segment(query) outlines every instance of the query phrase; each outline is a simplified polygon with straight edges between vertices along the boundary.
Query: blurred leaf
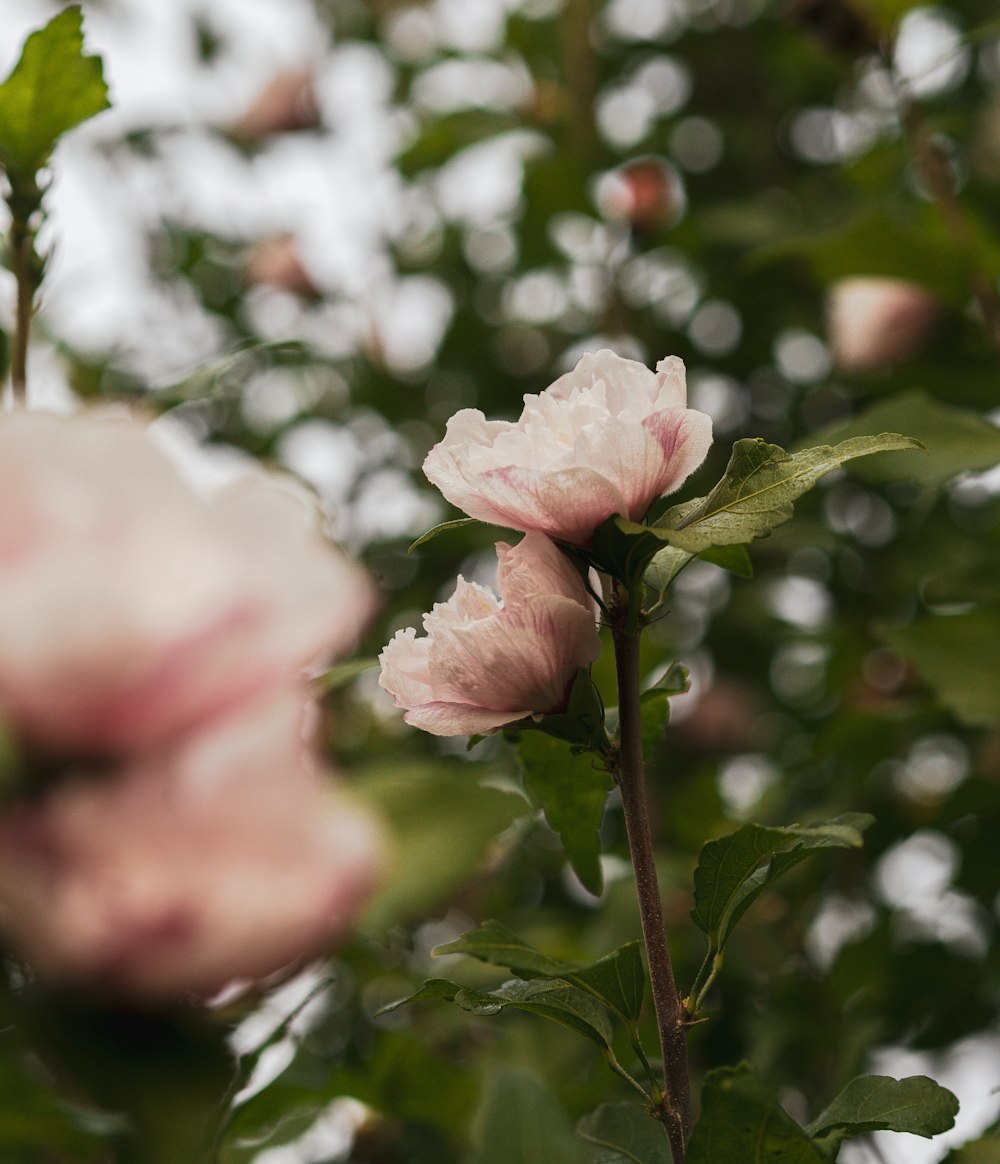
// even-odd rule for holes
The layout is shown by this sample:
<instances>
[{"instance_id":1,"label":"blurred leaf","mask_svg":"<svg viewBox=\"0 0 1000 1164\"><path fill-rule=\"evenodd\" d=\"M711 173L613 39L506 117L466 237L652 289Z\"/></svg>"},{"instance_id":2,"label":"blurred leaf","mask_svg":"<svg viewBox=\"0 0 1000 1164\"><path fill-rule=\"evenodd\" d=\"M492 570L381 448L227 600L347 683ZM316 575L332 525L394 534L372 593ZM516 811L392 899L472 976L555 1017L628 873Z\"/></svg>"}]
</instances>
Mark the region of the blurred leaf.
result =
<instances>
[{"instance_id":1,"label":"blurred leaf","mask_svg":"<svg viewBox=\"0 0 1000 1164\"><path fill-rule=\"evenodd\" d=\"M926 447L926 456L914 457L892 452L855 468L858 476L875 483L909 480L927 486L939 486L959 473L992 468L1000 459L1000 430L974 411L942 402L920 391L909 391L880 402L863 411L846 425L830 427L821 434L826 439L855 438L862 435L902 427Z\"/></svg>"},{"instance_id":2,"label":"blurred leaf","mask_svg":"<svg viewBox=\"0 0 1000 1164\"><path fill-rule=\"evenodd\" d=\"M58 140L65 132L110 106L100 58L83 53L82 10L74 5L63 10L44 27L28 36L19 60L8 77L0 86L0 158L11 176L30 181L45 162Z\"/></svg>"},{"instance_id":3,"label":"blurred leaf","mask_svg":"<svg viewBox=\"0 0 1000 1164\"><path fill-rule=\"evenodd\" d=\"M577 1123L577 1133L589 1146L588 1164L671 1164L672 1157L662 1124L652 1118L640 1105L633 1103L610 1103L602 1105Z\"/></svg>"},{"instance_id":4,"label":"blurred leaf","mask_svg":"<svg viewBox=\"0 0 1000 1164\"><path fill-rule=\"evenodd\" d=\"M645 759L649 763L656 748L662 740L670 715L670 697L687 692L690 688L690 678L687 669L678 664L674 664L656 686L642 693L640 706L643 752Z\"/></svg>"},{"instance_id":5,"label":"blurred leaf","mask_svg":"<svg viewBox=\"0 0 1000 1164\"><path fill-rule=\"evenodd\" d=\"M673 545L692 553L699 553L712 546L727 546L746 542L765 535L792 516L794 501L814 486L820 478L851 459L885 451L922 448L919 441L893 433L882 433L876 436L856 437L833 446L820 446L789 454L779 447L759 439L747 439L736 442L725 476L706 497L694 499L671 508L657 522L657 531Z\"/></svg>"},{"instance_id":6,"label":"blurred leaf","mask_svg":"<svg viewBox=\"0 0 1000 1164\"><path fill-rule=\"evenodd\" d=\"M943 1160L941 1164L996 1164L1000 1157L1000 1137L990 1136L975 1141L971 1141L960 1147L952 1150Z\"/></svg>"},{"instance_id":7,"label":"blurred leaf","mask_svg":"<svg viewBox=\"0 0 1000 1164\"><path fill-rule=\"evenodd\" d=\"M862 844L861 832L874 822L867 814L847 813L832 820L804 826L795 825L780 827L747 824L729 835L707 843L702 849L694 877L695 907L690 914L694 921L721 949L735 925L760 894L783 873L817 850L828 848L859 848Z\"/></svg>"},{"instance_id":8,"label":"blurred leaf","mask_svg":"<svg viewBox=\"0 0 1000 1164\"><path fill-rule=\"evenodd\" d=\"M585 887L593 894L600 895L603 885L600 857L601 849L600 828L608 795L613 787L613 779L605 768L599 767L592 753L573 755L566 743L539 732L527 732L521 738L518 745L526 790L542 807L550 827L560 836L570 864Z\"/></svg>"},{"instance_id":9,"label":"blurred leaf","mask_svg":"<svg viewBox=\"0 0 1000 1164\"><path fill-rule=\"evenodd\" d=\"M378 658L361 658L346 661L327 670L317 677L314 681L321 692L328 692L339 689L347 685L360 675L379 666Z\"/></svg>"},{"instance_id":10,"label":"blurred leaf","mask_svg":"<svg viewBox=\"0 0 1000 1164\"><path fill-rule=\"evenodd\" d=\"M1000 721L1000 686L997 682L996 660L1000 655L1000 613L985 608L967 613L926 617L914 623L895 626L881 625L878 629L879 636L911 662L937 693L942 703L963 723L986 727Z\"/></svg>"},{"instance_id":11,"label":"blurred leaf","mask_svg":"<svg viewBox=\"0 0 1000 1164\"><path fill-rule=\"evenodd\" d=\"M352 786L382 814L392 828L393 875L365 913L365 922L379 930L442 903L472 876L495 837L531 808L517 792L506 792L479 783L491 771L473 763L443 760L436 764L389 763L352 776Z\"/></svg>"},{"instance_id":12,"label":"blurred leaf","mask_svg":"<svg viewBox=\"0 0 1000 1164\"><path fill-rule=\"evenodd\" d=\"M501 1065L489 1071L482 1103L473 1127L473 1149L469 1164L576 1164L581 1158L582 1150L561 1108L557 1097L535 1074L522 1069Z\"/></svg>"},{"instance_id":13,"label":"blurred leaf","mask_svg":"<svg viewBox=\"0 0 1000 1164\"><path fill-rule=\"evenodd\" d=\"M607 1005L626 1021L638 1018L641 1011L645 982L639 942L630 942L593 963L567 962L550 958L536 950L496 921L488 920L478 928L434 950L435 955L461 953L493 965L504 967L524 977L558 978L580 988Z\"/></svg>"},{"instance_id":14,"label":"blurred leaf","mask_svg":"<svg viewBox=\"0 0 1000 1164\"><path fill-rule=\"evenodd\" d=\"M898 1080L887 1076L856 1076L807 1129L812 1137L839 1140L879 1130L910 1133L929 1138L952 1128L959 1105L953 1094L925 1076L914 1076Z\"/></svg>"},{"instance_id":15,"label":"blurred leaf","mask_svg":"<svg viewBox=\"0 0 1000 1164\"><path fill-rule=\"evenodd\" d=\"M491 1017L509 1008L541 1016L577 1032L603 1048L611 1047L611 1031L605 1008L591 996L565 982L548 979L517 979L508 981L494 991L483 991L463 986L445 979L427 980L418 991L383 1008L379 1013L390 1013L403 1005L429 998L452 1002L467 1011L481 1017Z\"/></svg>"},{"instance_id":16,"label":"blurred leaf","mask_svg":"<svg viewBox=\"0 0 1000 1164\"><path fill-rule=\"evenodd\" d=\"M692 1134L686 1164L720 1164L724 1162L756 1164L773 1161L783 1164L825 1164L826 1160L806 1132L785 1113L774 1095L745 1064L734 1068L727 1067L708 1072L702 1094L702 1114Z\"/></svg>"}]
</instances>

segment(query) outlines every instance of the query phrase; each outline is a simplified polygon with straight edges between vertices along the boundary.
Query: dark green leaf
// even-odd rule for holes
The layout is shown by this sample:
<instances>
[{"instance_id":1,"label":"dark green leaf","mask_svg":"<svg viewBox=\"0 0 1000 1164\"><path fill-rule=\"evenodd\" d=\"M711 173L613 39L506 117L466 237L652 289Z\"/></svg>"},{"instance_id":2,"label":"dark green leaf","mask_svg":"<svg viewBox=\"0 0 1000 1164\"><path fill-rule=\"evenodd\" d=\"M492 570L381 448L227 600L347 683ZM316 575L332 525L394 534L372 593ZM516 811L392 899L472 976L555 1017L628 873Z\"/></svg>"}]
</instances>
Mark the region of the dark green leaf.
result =
<instances>
[{"instance_id":1,"label":"dark green leaf","mask_svg":"<svg viewBox=\"0 0 1000 1164\"><path fill-rule=\"evenodd\" d=\"M47 159L58 140L64 133L108 107L108 90L104 81L101 59L83 52L82 15L78 5L62 10L43 28L28 37L17 65L0 87L0 159L11 175L30 181Z\"/></svg>"},{"instance_id":2,"label":"dark green leaf","mask_svg":"<svg viewBox=\"0 0 1000 1164\"><path fill-rule=\"evenodd\" d=\"M576 1132L589 1146L588 1164L671 1164L671 1154L662 1124L652 1118L640 1105L632 1103L610 1103L602 1105L579 1121Z\"/></svg>"},{"instance_id":3,"label":"dark green leaf","mask_svg":"<svg viewBox=\"0 0 1000 1164\"><path fill-rule=\"evenodd\" d=\"M960 614L926 617L916 622L897 626L879 626L880 637L913 663L921 674L936 691L940 699L962 722L977 726L990 726L1000 721L1000 685L997 681L997 659L1000 655L1000 613L983 609Z\"/></svg>"},{"instance_id":4,"label":"dark green leaf","mask_svg":"<svg viewBox=\"0 0 1000 1164\"><path fill-rule=\"evenodd\" d=\"M700 553L712 546L728 546L748 542L769 532L792 517L794 501L810 489L825 475L851 459L879 452L922 448L920 442L891 432L876 436L856 437L834 446L821 446L790 454L779 447L758 439L747 439L736 442L725 476L708 495L671 508L658 521L657 528L672 545L691 553Z\"/></svg>"},{"instance_id":5,"label":"dark green leaf","mask_svg":"<svg viewBox=\"0 0 1000 1164\"><path fill-rule=\"evenodd\" d=\"M930 1138L953 1127L959 1105L953 1094L925 1076L912 1076L901 1080L880 1076L858 1076L851 1080L819 1117L810 1124L807 1130L814 1138L829 1137L843 1139L879 1130L910 1133Z\"/></svg>"},{"instance_id":6,"label":"dark green leaf","mask_svg":"<svg viewBox=\"0 0 1000 1164\"><path fill-rule=\"evenodd\" d=\"M737 1067L716 1069L707 1075L702 1094L702 1115L692 1134L686 1164L825 1164L825 1158L804 1130L785 1113L777 1099L746 1064Z\"/></svg>"},{"instance_id":7,"label":"dark green leaf","mask_svg":"<svg viewBox=\"0 0 1000 1164\"><path fill-rule=\"evenodd\" d=\"M564 982L548 979L513 979L493 991L481 991L442 979L429 980L416 992L383 1008L380 1013L389 1013L406 1004L425 999L441 999L451 1002L480 1017L491 1017L506 1009L513 1009L541 1016L577 1032L604 1048L611 1047L611 1032L606 1011L600 1003L583 991Z\"/></svg>"},{"instance_id":8,"label":"dark green leaf","mask_svg":"<svg viewBox=\"0 0 1000 1164\"><path fill-rule=\"evenodd\" d=\"M874 483L910 480L929 487L938 486L962 472L989 469L1000 460L1000 430L976 412L937 400L920 391L909 391L880 402L862 412L848 424L830 429L822 434L825 439L851 438L873 432L903 428L926 446L927 456L912 457L897 453L890 453L857 467L858 476Z\"/></svg>"},{"instance_id":9,"label":"dark green leaf","mask_svg":"<svg viewBox=\"0 0 1000 1164\"><path fill-rule=\"evenodd\" d=\"M581 989L609 1006L625 1020L636 1019L641 1011L645 979L639 942L631 942L593 963L568 962L551 958L534 949L498 922L489 919L478 928L433 951L436 955L461 953L487 963L504 967L525 978L558 978Z\"/></svg>"},{"instance_id":10,"label":"dark green leaf","mask_svg":"<svg viewBox=\"0 0 1000 1164\"><path fill-rule=\"evenodd\" d=\"M566 743L539 732L527 732L521 737L518 747L526 790L542 807L549 825L560 836L570 864L586 888L597 896L602 892L603 882L600 862L601 844L599 831L608 794L614 785L610 774L596 764L592 754L572 755Z\"/></svg>"},{"instance_id":11,"label":"dark green leaf","mask_svg":"<svg viewBox=\"0 0 1000 1164\"><path fill-rule=\"evenodd\" d=\"M694 921L721 949L736 923L762 891L781 874L815 850L832 847L856 848L862 845L861 832L873 822L866 814L848 813L829 821L803 826L797 825L776 827L748 824L728 835L708 843L702 849L695 875L695 907L691 914Z\"/></svg>"},{"instance_id":12,"label":"dark green leaf","mask_svg":"<svg viewBox=\"0 0 1000 1164\"><path fill-rule=\"evenodd\" d=\"M473 1127L473 1149L470 1164L574 1164L581 1159L581 1149L561 1108L558 1099L541 1080L524 1069L501 1066L489 1071L484 1097Z\"/></svg>"}]
</instances>

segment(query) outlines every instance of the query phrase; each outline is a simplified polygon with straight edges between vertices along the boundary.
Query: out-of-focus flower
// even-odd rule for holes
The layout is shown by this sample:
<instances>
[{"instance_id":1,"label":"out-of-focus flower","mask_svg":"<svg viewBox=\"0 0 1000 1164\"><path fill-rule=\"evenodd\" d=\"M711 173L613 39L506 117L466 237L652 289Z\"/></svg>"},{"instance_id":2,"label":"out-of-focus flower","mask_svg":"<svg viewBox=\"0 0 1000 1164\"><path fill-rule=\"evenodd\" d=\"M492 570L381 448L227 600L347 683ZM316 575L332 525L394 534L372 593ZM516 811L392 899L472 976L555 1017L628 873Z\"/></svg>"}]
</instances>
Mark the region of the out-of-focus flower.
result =
<instances>
[{"instance_id":1,"label":"out-of-focus flower","mask_svg":"<svg viewBox=\"0 0 1000 1164\"><path fill-rule=\"evenodd\" d=\"M875 372L912 357L920 350L940 315L940 304L934 296L918 284L901 279L868 276L841 279L830 287L827 300L827 326L829 343L835 367L850 374Z\"/></svg>"},{"instance_id":2,"label":"out-of-focus flower","mask_svg":"<svg viewBox=\"0 0 1000 1164\"><path fill-rule=\"evenodd\" d=\"M568 690L577 671L592 662L601 651L594 604L573 564L549 539L531 532L515 547L497 543L499 600L485 588L459 577L454 595L424 616L425 637L417 638L413 627L398 632L381 654L381 684L394 698L398 707L406 708L405 722L436 735L459 735L486 732L528 716L564 709Z\"/></svg>"},{"instance_id":3,"label":"out-of-focus flower","mask_svg":"<svg viewBox=\"0 0 1000 1164\"><path fill-rule=\"evenodd\" d=\"M633 160L604 176L597 186L596 198L600 211L608 218L625 222L641 233L654 234L677 221L684 209L685 195L682 180L674 167L662 158L646 157Z\"/></svg>"},{"instance_id":4,"label":"out-of-focus flower","mask_svg":"<svg viewBox=\"0 0 1000 1164\"><path fill-rule=\"evenodd\" d=\"M121 419L53 416L20 412L0 418L0 661L0 712L17 735L49 753L113 752L158 746L285 682L309 664L352 647L373 604L369 586L359 571L323 540L305 495L262 473L240 480L206 500L193 491L149 441L140 425Z\"/></svg>"},{"instance_id":5,"label":"out-of-focus flower","mask_svg":"<svg viewBox=\"0 0 1000 1164\"><path fill-rule=\"evenodd\" d=\"M0 928L37 971L53 981L146 998L210 995L234 980L259 979L323 951L351 922L377 882L382 849L376 825L338 790L324 790L301 731L307 692L297 685L253 703L160 751L130 757L118 769L99 775L68 774L38 799L26 800L0 811Z\"/></svg>"},{"instance_id":6,"label":"out-of-focus flower","mask_svg":"<svg viewBox=\"0 0 1000 1164\"><path fill-rule=\"evenodd\" d=\"M310 68L294 68L277 73L258 95L233 127L233 134L239 138L253 140L277 134L319 128L322 118L315 90L315 79Z\"/></svg>"},{"instance_id":7,"label":"out-of-focus flower","mask_svg":"<svg viewBox=\"0 0 1000 1164\"><path fill-rule=\"evenodd\" d=\"M295 237L289 234L279 234L262 239L248 251L243 268L244 278L249 285L274 287L306 300L314 300L320 297L319 289L303 263Z\"/></svg>"},{"instance_id":8,"label":"out-of-focus flower","mask_svg":"<svg viewBox=\"0 0 1000 1164\"><path fill-rule=\"evenodd\" d=\"M656 372L605 349L583 356L575 368L540 394L524 396L525 407L518 422L487 421L479 410L461 409L448 423L445 438L428 453L423 470L448 500L474 518L520 530L536 530L573 544L587 545L599 524L614 513L639 521L656 498L676 490L703 460L711 443L711 420L706 414L687 408L684 364L674 356L659 362Z\"/></svg>"}]
</instances>

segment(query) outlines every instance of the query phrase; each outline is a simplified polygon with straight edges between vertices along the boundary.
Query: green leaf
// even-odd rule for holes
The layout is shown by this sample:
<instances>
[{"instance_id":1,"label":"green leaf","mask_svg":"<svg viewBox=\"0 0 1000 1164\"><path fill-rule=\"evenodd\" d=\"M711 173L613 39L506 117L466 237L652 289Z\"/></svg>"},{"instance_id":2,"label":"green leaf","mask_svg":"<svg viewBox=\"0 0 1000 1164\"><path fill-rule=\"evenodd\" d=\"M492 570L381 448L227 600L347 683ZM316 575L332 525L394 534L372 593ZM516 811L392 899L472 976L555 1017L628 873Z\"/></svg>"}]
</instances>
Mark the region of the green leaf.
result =
<instances>
[{"instance_id":1,"label":"green leaf","mask_svg":"<svg viewBox=\"0 0 1000 1164\"><path fill-rule=\"evenodd\" d=\"M591 1147L587 1164L671 1164L671 1154L662 1124L655 1120L635 1103L610 1103L602 1105L577 1123L577 1134Z\"/></svg>"},{"instance_id":2,"label":"green leaf","mask_svg":"<svg viewBox=\"0 0 1000 1164\"><path fill-rule=\"evenodd\" d=\"M797 825L779 827L748 824L728 835L708 843L702 848L695 874L695 906L691 914L693 920L720 950L736 923L767 886L783 873L816 850L826 848L859 848L862 843L861 832L874 821L866 814L848 813L828 821L805 826Z\"/></svg>"},{"instance_id":3,"label":"green leaf","mask_svg":"<svg viewBox=\"0 0 1000 1164\"><path fill-rule=\"evenodd\" d=\"M597 527L588 556L596 568L626 583L643 574L650 562L666 543L665 537L655 529L616 515L608 518Z\"/></svg>"},{"instance_id":4,"label":"green leaf","mask_svg":"<svg viewBox=\"0 0 1000 1164\"><path fill-rule=\"evenodd\" d=\"M518 750L523 769L524 784L530 796L540 805L551 828L560 836L570 864L585 887L596 896L602 892L603 880L600 862L601 841L599 832L608 795L613 786L613 780L605 769L598 767L592 754L572 755L566 743L539 732L527 732L520 738Z\"/></svg>"},{"instance_id":5,"label":"green leaf","mask_svg":"<svg viewBox=\"0 0 1000 1164\"><path fill-rule=\"evenodd\" d=\"M314 681L321 692L328 692L339 689L347 685L360 675L377 667L379 663L377 658L350 659L329 669L317 677Z\"/></svg>"},{"instance_id":6,"label":"green leaf","mask_svg":"<svg viewBox=\"0 0 1000 1164\"><path fill-rule=\"evenodd\" d=\"M911 661L924 678L936 691L942 703L961 721L972 726L990 726L1000 722L1000 685L997 681L997 659L1000 655L1000 613L984 609L961 614L926 617L914 623L895 626L880 625L878 629L879 636L899 653Z\"/></svg>"},{"instance_id":7,"label":"green leaf","mask_svg":"<svg viewBox=\"0 0 1000 1164\"><path fill-rule=\"evenodd\" d=\"M364 922L382 931L414 915L422 915L446 901L460 885L466 884L496 836L508 828L515 819L530 812L530 807L522 795L479 783L496 772L488 766L459 761L417 764L403 762L398 759L354 774L352 790L371 803L390 826L393 843L393 875L365 912Z\"/></svg>"},{"instance_id":8,"label":"green leaf","mask_svg":"<svg viewBox=\"0 0 1000 1164\"><path fill-rule=\"evenodd\" d=\"M834 446L820 446L792 454L760 439L737 440L724 477L706 497L694 499L671 508L658 521L657 528L671 544L690 553L699 553L713 546L726 546L744 543L765 535L792 516L794 501L814 486L820 478L853 458L886 451L923 448L919 441L893 433L883 433L876 436L856 437Z\"/></svg>"},{"instance_id":9,"label":"green leaf","mask_svg":"<svg viewBox=\"0 0 1000 1164\"><path fill-rule=\"evenodd\" d=\"M18 63L0 87L0 159L10 175L23 180L31 180L48 158L59 138L70 129L110 106L100 58L83 53L82 14L78 5L65 9L27 39Z\"/></svg>"},{"instance_id":10,"label":"green leaf","mask_svg":"<svg viewBox=\"0 0 1000 1164\"><path fill-rule=\"evenodd\" d=\"M690 678L687 669L678 664L674 664L656 686L642 693L640 707L643 754L648 763L661 740L669 720L670 709L669 697L685 693L690 689Z\"/></svg>"},{"instance_id":11,"label":"green leaf","mask_svg":"<svg viewBox=\"0 0 1000 1164\"><path fill-rule=\"evenodd\" d=\"M988 1136L968 1143L950 1152L944 1159L942 1164L995 1164L1000 1158L1000 1140L995 1136Z\"/></svg>"},{"instance_id":12,"label":"green leaf","mask_svg":"<svg viewBox=\"0 0 1000 1164\"><path fill-rule=\"evenodd\" d=\"M565 982L546 979L525 980L518 978L505 983L494 991L484 991L463 986L445 979L428 980L414 993L383 1008L379 1013L390 1013L404 1005L425 999L441 999L452 1002L467 1011L481 1017L492 1017L507 1008L535 1014L575 1031L604 1048L611 1047L611 1031L606 1011L600 1003L588 994Z\"/></svg>"},{"instance_id":13,"label":"green leaf","mask_svg":"<svg viewBox=\"0 0 1000 1164\"><path fill-rule=\"evenodd\" d=\"M702 559L740 577L748 579L753 577L753 567L748 553L744 545L726 545L724 546L712 546L700 552L698 556Z\"/></svg>"},{"instance_id":14,"label":"green leaf","mask_svg":"<svg viewBox=\"0 0 1000 1164\"><path fill-rule=\"evenodd\" d=\"M954 1124L959 1105L953 1094L925 1076L913 1076L899 1080L882 1076L858 1076L851 1080L820 1116L809 1125L807 1130L814 1138L829 1137L839 1140L879 1130L909 1133L930 1138L951 1128Z\"/></svg>"},{"instance_id":15,"label":"green leaf","mask_svg":"<svg viewBox=\"0 0 1000 1164\"><path fill-rule=\"evenodd\" d=\"M644 582L647 587L658 594L663 595L669 588L683 569L694 559L695 555L668 544L655 553L645 571Z\"/></svg>"},{"instance_id":16,"label":"green leaf","mask_svg":"<svg viewBox=\"0 0 1000 1164\"><path fill-rule=\"evenodd\" d=\"M805 1131L784 1112L774 1094L744 1064L738 1067L717 1069L707 1074L702 1093L702 1115L692 1134L687 1157L687 1164L820 1164L825 1164L826 1159Z\"/></svg>"},{"instance_id":17,"label":"green leaf","mask_svg":"<svg viewBox=\"0 0 1000 1164\"><path fill-rule=\"evenodd\" d=\"M541 1080L525 1069L504 1065L492 1068L488 1074L482 1104L474 1122L472 1133L473 1145L470 1164L577 1164L581 1157L581 1146L576 1140L557 1098Z\"/></svg>"},{"instance_id":18,"label":"green leaf","mask_svg":"<svg viewBox=\"0 0 1000 1164\"><path fill-rule=\"evenodd\" d=\"M484 524L473 518L460 518L439 523L424 533L409 546L408 553L412 553L418 548L444 533L453 531L474 524Z\"/></svg>"},{"instance_id":19,"label":"green leaf","mask_svg":"<svg viewBox=\"0 0 1000 1164\"><path fill-rule=\"evenodd\" d=\"M566 962L548 957L526 943L498 922L489 919L478 928L445 945L435 948L433 954L464 954L490 964L504 967L525 978L557 978L582 990L609 1007L626 1021L637 1019L641 1011L645 982L640 942L628 943L593 963Z\"/></svg>"},{"instance_id":20,"label":"green leaf","mask_svg":"<svg viewBox=\"0 0 1000 1164\"><path fill-rule=\"evenodd\" d=\"M855 472L864 479L876 484L908 480L930 487L939 486L961 472L991 469L1000 459L1000 430L974 411L942 402L921 391L909 391L880 402L862 412L845 426L837 426L821 433L824 439L843 439L901 427L926 446L927 456L916 458L893 452L859 466Z\"/></svg>"}]
</instances>

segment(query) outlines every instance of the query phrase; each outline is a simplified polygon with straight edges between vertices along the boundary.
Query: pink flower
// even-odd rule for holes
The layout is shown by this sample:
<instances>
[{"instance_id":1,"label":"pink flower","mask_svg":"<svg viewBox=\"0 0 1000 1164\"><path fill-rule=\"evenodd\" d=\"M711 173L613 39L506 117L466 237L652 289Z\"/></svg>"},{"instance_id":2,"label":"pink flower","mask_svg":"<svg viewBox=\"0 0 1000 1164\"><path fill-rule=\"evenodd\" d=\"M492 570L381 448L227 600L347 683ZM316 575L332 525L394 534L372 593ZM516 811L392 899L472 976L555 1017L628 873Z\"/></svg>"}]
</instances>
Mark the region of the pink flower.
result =
<instances>
[{"instance_id":1,"label":"pink flower","mask_svg":"<svg viewBox=\"0 0 1000 1164\"><path fill-rule=\"evenodd\" d=\"M450 419L444 440L431 450L424 463L424 472L448 500L474 518L520 530L536 530L572 544L588 545L597 526L612 514L640 520L656 498L676 490L702 462L711 442L711 420L707 415L687 408L683 362L673 356L659 362L655 374L641 364L605 350L583 356L574 369L538 395L524 396L525 407L518 422L487 421L479 410L463 409Z\"/></svg>"},{"instance_id":2,"label":"pink flower","mask_svg":"<svg viewBox=\"0 0 1000 1164\"><path fill-rule=\"evenodd\" d=\"M923 345L940 313L940 303L923 286L902 279L868 276L841 279L830 287L827 302L827 328L834 364L840 370L854 374L875 372L915 356Z\"/></svg>"},{"instance_id":3,"label":"pink flower","mask_svg":"<svg viewBox=\"0 0 1000 1164\"><path fill-rule=\"evenodd\" d=\"M67 775L37 800L24 801L0 811L0 927L34 968L51 980L146 998L210 995L234 980L258 979L323 952L354 918L377 881L382 848L374 822L333 788L324 789L301 734L306 691L296 685L248 706L159 752L133 757L115 772Z\"/></svg>"},{"instance_id":4,"label":"pink flower","mask_svg":"<svg viewBox=\"0 0 1000 1164\"><path fill-rule=\"evenodd\" d=\"M577 671L592 662L601 651L594 604L572 562L550 541L538 533L528 533L516 547L497 543L499 600L483 587L459 577L454 595L445 603L438 604L423 619L426 635L418 639L412 627L398 632L379 657L382 665L381 685L393 696L398 707L406 708L405 722L436 735L459 735L486 732L525 717L564 709L568 688Z\"/></svg>"},{"instance_id":5,"label":"pink flower","mask_svg":"<svg viewBox=\"0 0 1000 1164\"><path fill-rule=\"evenodd\" d=\"M0 419L0 711L20 734L52 752L110 751L155 746L202 724L294 676L307 665L352 646L373 602L360 572L321 538L315 512L302 495L260 472L204 499L185 483L135 422L101 417L62 418L19 411Z\"/></svg>"}]
</instances>

